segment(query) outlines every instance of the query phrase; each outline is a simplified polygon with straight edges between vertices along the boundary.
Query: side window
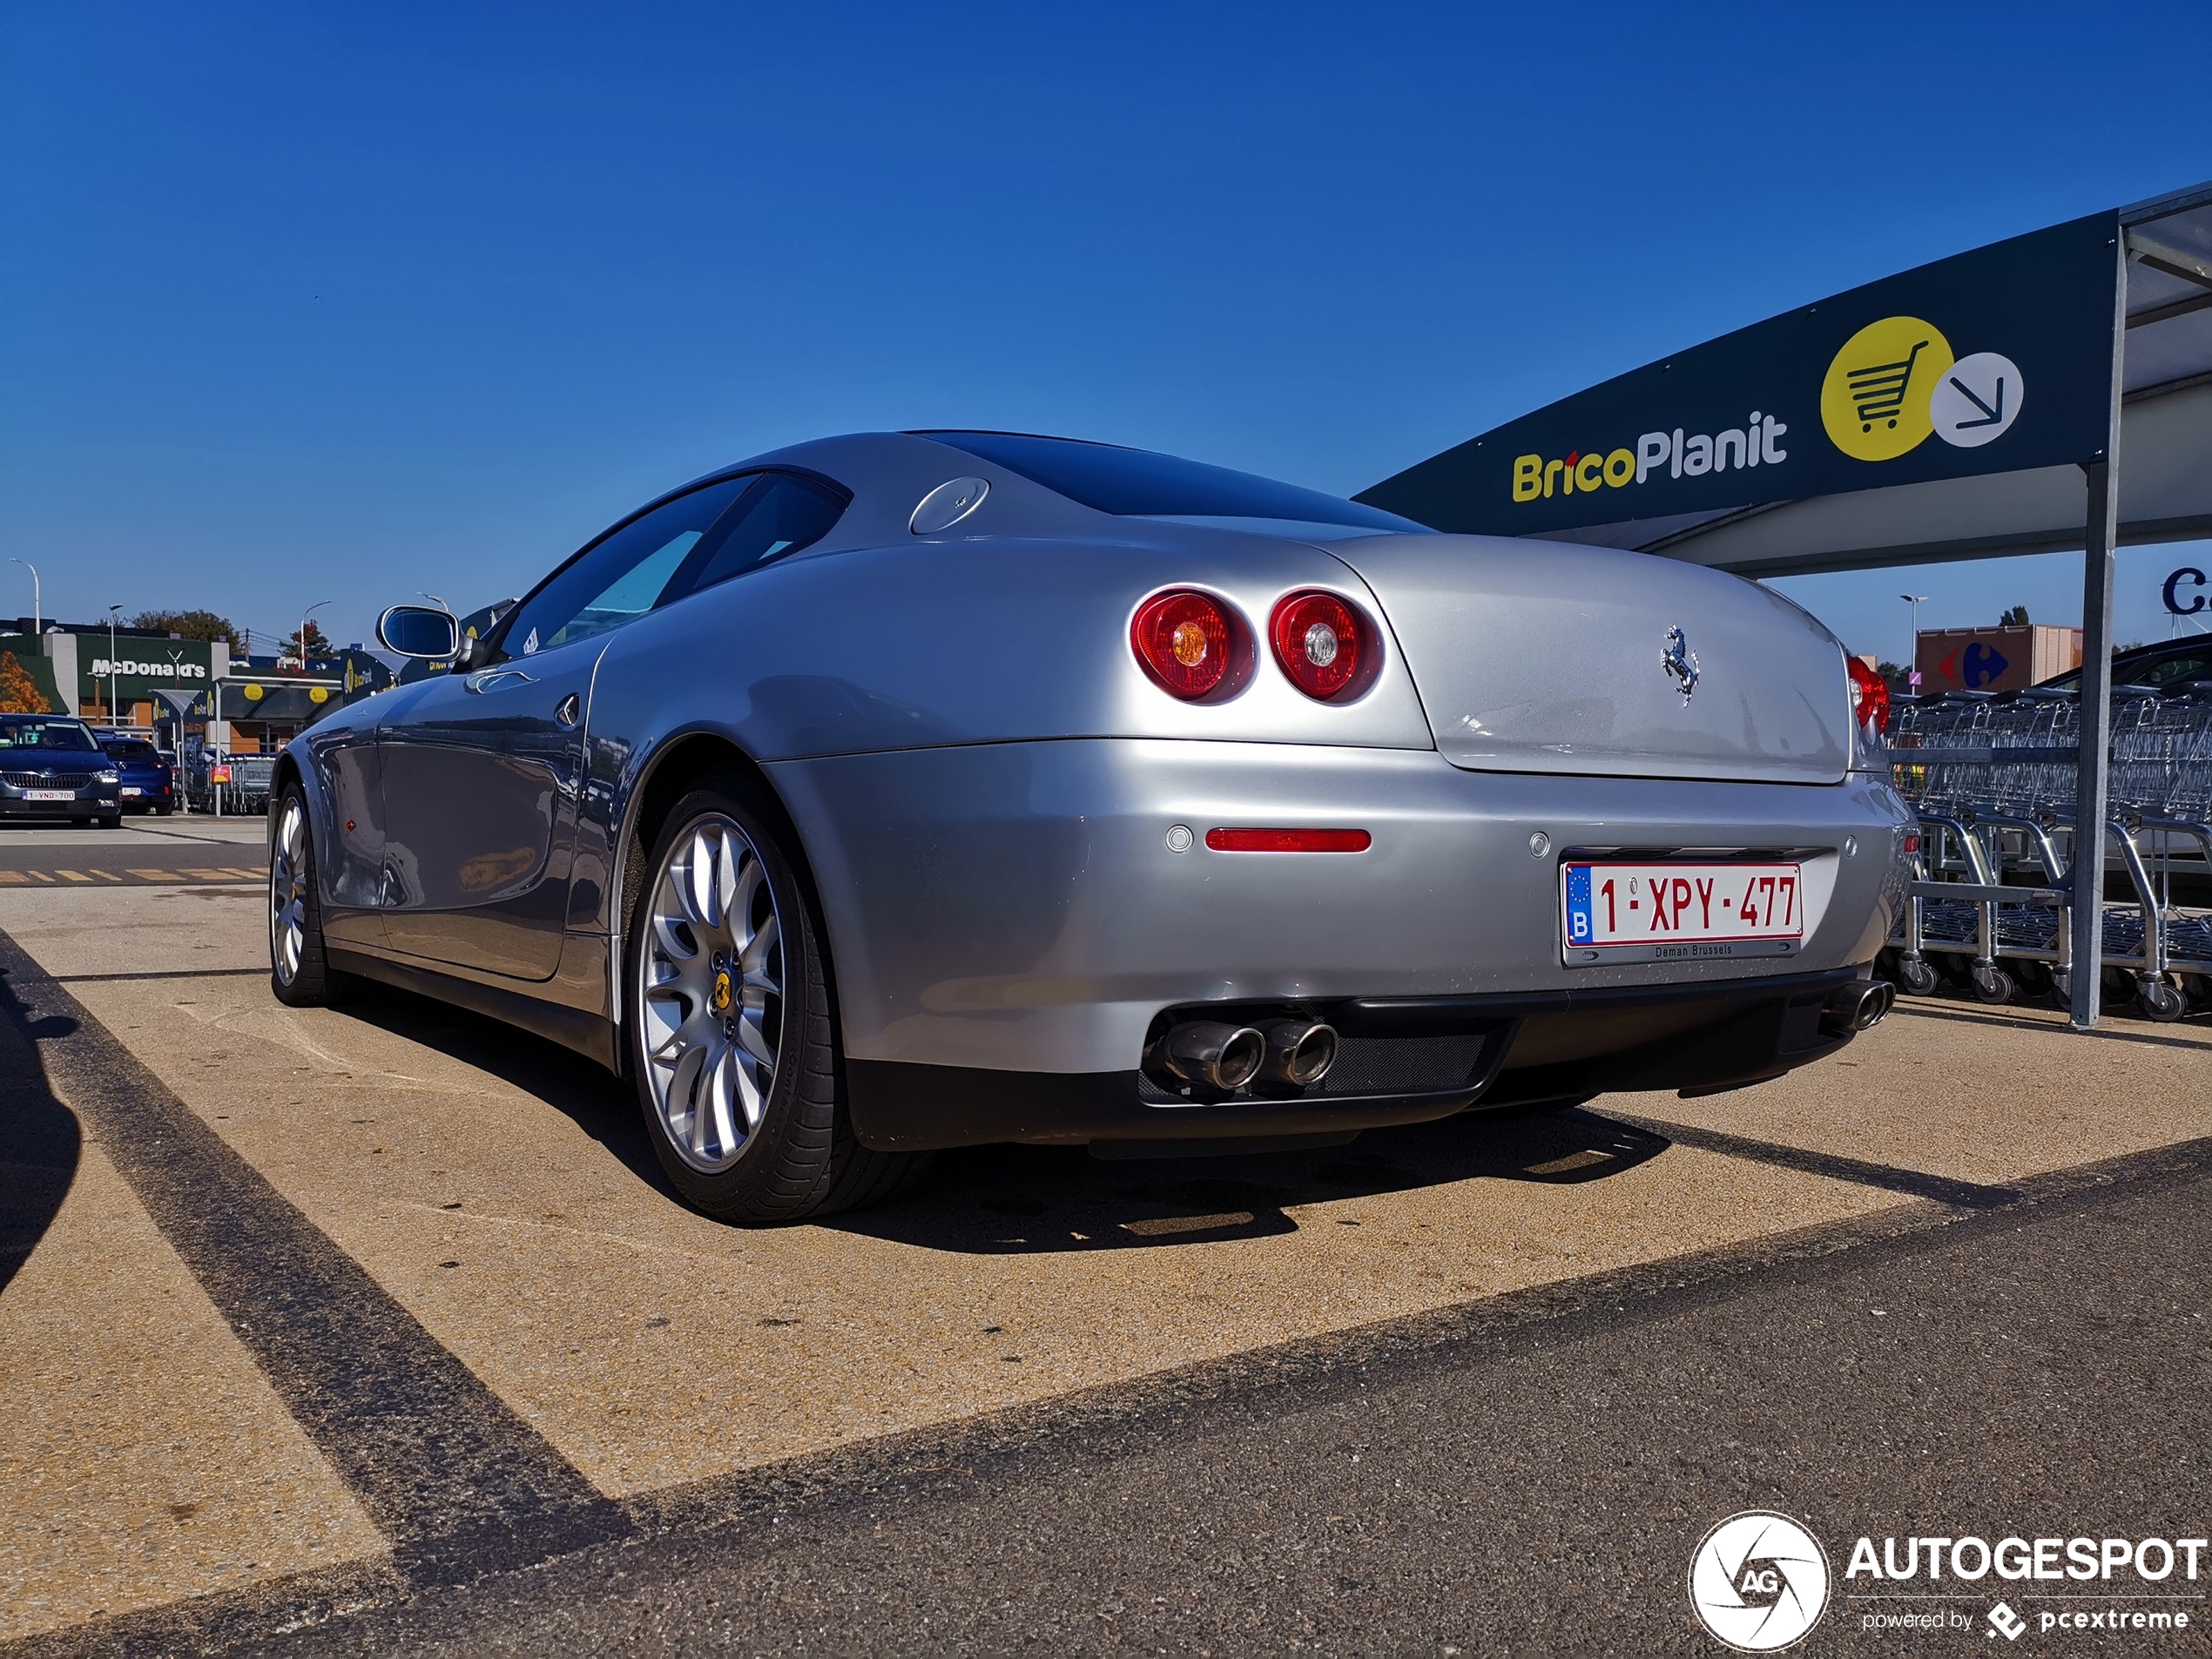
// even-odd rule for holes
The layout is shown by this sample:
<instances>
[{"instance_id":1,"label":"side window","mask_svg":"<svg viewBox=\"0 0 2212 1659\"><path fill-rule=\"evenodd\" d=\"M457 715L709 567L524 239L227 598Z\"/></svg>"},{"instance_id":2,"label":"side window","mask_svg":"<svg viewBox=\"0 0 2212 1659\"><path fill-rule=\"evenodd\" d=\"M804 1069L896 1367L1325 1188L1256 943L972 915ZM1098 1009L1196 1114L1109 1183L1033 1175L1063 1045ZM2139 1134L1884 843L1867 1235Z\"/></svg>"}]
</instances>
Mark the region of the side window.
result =
<instances>
[{"instance_id":1,"label":"side window","mask_svg":"<svg viewBox=\"0 0 2212 1659\"><path fill-rule=\"evenodd\" d=\"M732 503L760 480L755 474L705 486L668 502L610 533L563 568L520 605L509 620L499 644L506 658L520 658L604 632L637 617L682 590L671 582Z\"/></svg>"},{"instance_id":2,"label":"side window","mask_svg":"<svg viewBox=\"0 0 2212 1659\"><path fill-rule=\"evenodd\" d=\"M790 474L767 473L738 501L698 543L667 587L664 602L715 585L807 547L825 536L842 515L846 501L826 487Z\"/></svg>"}]
</instances>

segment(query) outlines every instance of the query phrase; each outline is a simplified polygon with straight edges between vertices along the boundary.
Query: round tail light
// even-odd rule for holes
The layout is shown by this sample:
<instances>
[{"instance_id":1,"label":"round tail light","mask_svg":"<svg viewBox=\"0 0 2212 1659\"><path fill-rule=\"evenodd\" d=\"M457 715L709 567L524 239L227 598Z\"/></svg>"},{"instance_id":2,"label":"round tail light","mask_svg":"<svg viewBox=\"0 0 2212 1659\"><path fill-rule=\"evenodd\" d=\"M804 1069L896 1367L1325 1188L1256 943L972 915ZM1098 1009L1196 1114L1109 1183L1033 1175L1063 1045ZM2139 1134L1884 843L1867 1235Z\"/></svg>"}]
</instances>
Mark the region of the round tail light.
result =
<instances>
[{"instance_id":1,"label":"round tail light","mask_svg":"<svg viewBox=\"0 0 2212 1659\"><path fill-rule=\"evenodd\" d=\"M1892 718L1891 693L1887 683L1856 657L1847 658L1854 719L1863 726L1871 725L1878 733L1886 734Z\"/></svg>"},{"instance_id":2,"label":"round tail light","mask_svg":"<svg viewBox=\"0 0 2212 1659\"><path fill-rule=\"evenodd\" d=\"M1197 699L1217 689L1231 667L1234 635L1224 605L1208 595L1192 590L1176 590L1157 596L1140 607L1132 624L1132 646L1141 665L1155 682L1179 698Z\"/></svg>"},{"instance_id":3,"label":"round tail light","mask_svg":"<svg viewBox=\"0 0 2212 1659\"><path fill-rule=\"evenodd\" d=\"M1277 660L1292 683L1311 698L1325 700L1338 696L1358 680L1369 652L1368 631L1359 613L1336 595L1324 591L1306 591L1288 595L1276 605L1271 623L1270 637Z\"/></svg>"}]
</instances>

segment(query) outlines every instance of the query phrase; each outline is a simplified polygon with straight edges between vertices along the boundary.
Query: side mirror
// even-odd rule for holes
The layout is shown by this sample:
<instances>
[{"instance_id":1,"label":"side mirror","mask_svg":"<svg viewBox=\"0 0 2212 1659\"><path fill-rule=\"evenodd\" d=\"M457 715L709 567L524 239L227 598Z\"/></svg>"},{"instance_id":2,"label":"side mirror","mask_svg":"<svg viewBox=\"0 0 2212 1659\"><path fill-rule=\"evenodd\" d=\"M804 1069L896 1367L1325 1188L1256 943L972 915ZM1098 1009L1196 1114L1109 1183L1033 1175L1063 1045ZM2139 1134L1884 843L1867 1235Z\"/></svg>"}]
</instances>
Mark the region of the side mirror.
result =
<instances>
[{"instance_id":1,"label":"side mirror","mask_svg":"<svg viewBox=\"0 0 2212 1659\"><path fill-rule=\"evenodd\" d=\"M384 610L376 625L377 637L386 648L402 657L421 660L452 658L458 650L460 642L458 621L448 611L421 606L395 605Z\"/></svg>"}]
</instances>

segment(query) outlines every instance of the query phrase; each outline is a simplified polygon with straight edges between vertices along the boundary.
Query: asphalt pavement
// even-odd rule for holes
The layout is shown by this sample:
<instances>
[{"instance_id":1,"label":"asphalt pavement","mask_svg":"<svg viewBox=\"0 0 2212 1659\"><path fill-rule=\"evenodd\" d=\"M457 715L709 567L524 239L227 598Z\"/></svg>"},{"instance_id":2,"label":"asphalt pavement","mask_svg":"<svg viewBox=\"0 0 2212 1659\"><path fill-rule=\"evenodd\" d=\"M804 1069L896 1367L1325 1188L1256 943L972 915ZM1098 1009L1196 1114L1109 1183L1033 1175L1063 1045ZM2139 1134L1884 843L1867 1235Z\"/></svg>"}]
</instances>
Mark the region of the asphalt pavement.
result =
<instances>
[{"instance_id":1,"label":"asphalt pavement","mask_svg":"<svg viewBox=\"0 0 2212 1659\"><path fill-rule=\"evenodd\" d=\"M397 1652L1637 1654L1722 1651L1693 1622L1684 1581L1699 1537L1731 1512L1770 1507L1803 1521L1829 1548L1838 1575L1855 1536L2203 1535L2212 1490L2212 1348L2203 1292L2212 1254L2206 1198L2212 1145L2202 1143L2031 1188L1999 1210L1872 1237L1861 1226L1787 1245L1584 1284L1462 1324L1372 1332L1352 1352L1294 1347L1125 1403L1094 1399L934 1453L948 1461L862 1486L834 1481L817 1494L753 1487L712 1530L608 1547L262 1643L258 1651L338 1655ZM1967 1629L1909 1637L1862 1628L1884 1585L1843 1582L1805 1649L1991 1649L1986 1611L2002 1597L2027 1617L2087 1600L2079 1582L1953 1585ZM2148 1588L2168 1610L2204 1612L2204 1579ZM2212 1646L2195 1631L2116 1645L2182 1654Z\"/></svg>"},{"instance_id":2,"label":"asphalt pavement","mask_svg":"<svg viewBox=\"0 0 2212 1659\"><path fill-rule=\"evenodd\" d=\"M2212 1166L2212 1025L2117 1019L2080 1038L2054 1012L1914 1001L1838 1058L1759 1088L1701 1100L1626 1095L1561 1116L1451 1119L1312 1152L1112 1164L1050 1147L958 1152L893 1204L821 1224L742 1233L697 1217L665 1188L622 1089L570 1055L475 1015L373 988L337 1009L283 1009L266 991L259 820L0 836L0 871L90 873L105 834L128 837L128 865L181 880L23 882L0 894L0 1645L23 1654L258 1650L1498 1652L1710 1651L1685 1589L1691 1552L1716 1521L1750 1507L1791 1514L1825 1546L1833 1592L1804 1652L1851 1643L2040 1651L2043 1615L2108 1608L2114 1587L2038 1581L1905 1588L1843 1574L1860 1536L2204 1536L2206 1173ZM2110 1606L2189 1614L2205 1584L2178 1575ZM2203 1651L2203 1619L2121 1645ZM2024 1620L2016 1642L1988 1623L2000 1595Z\"/></svg>"}]
</instances>

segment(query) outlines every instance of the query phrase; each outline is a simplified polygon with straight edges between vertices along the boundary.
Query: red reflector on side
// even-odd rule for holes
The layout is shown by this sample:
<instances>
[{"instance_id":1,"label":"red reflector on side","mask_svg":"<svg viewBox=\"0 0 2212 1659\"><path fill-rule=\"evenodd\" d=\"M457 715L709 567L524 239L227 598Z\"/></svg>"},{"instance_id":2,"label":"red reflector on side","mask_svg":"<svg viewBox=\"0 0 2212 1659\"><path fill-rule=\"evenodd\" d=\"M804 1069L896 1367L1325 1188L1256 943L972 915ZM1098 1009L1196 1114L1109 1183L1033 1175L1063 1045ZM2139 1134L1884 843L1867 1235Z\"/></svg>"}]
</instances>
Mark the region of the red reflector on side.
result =
<instances>
[{"instance_id":1,"label":"red reflector on side","mask_svg":"<svg viewBox=\"0 0 2212 1659\"><path fill-rule=\"evenodd\" d=\"M1372 845L1372 834L1362 829L1217 828L1209 830L1204 840L1207 846L1213 851L1261 852L1355 853L1366 851Z\"/></svg>"}]
</instances>

